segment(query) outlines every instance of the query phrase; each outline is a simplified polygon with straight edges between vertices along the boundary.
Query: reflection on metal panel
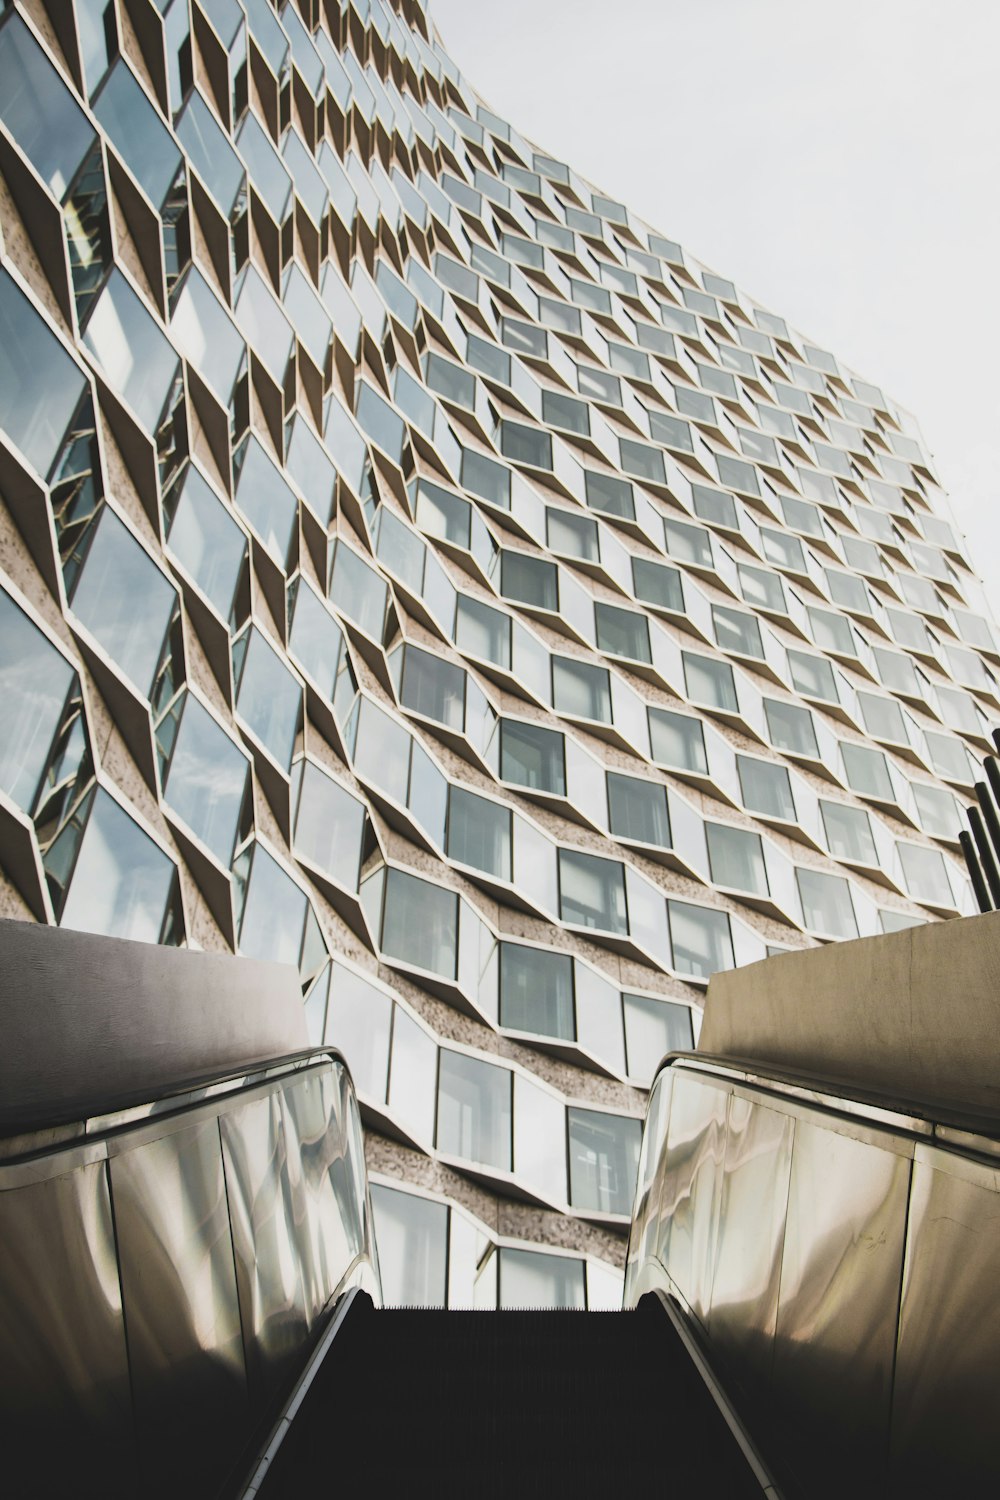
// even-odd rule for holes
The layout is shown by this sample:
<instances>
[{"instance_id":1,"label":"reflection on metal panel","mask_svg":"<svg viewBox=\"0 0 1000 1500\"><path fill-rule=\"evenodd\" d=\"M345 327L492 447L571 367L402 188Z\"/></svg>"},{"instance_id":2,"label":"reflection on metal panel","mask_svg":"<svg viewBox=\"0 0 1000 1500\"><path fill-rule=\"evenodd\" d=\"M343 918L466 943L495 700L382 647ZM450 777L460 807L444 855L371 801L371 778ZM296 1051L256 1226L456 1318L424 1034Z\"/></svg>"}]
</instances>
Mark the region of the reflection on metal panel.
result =
<instances>
[{"instance_id":1,"label":"reflection on metal panel","mask_svg":"<svg viewBox=\"0 0 1000 1500\"><path fill-rule=\"evenodd\" d=\"M218 1122L214 1117L112 1156L110 1166L138 1444L140 1449L143 1493L150 1496L212 1497L248 1430L247 1396L235 1275Z\"/></svg>"},{"instance_id":2,"label":"reflection on metal panel","mask_svg":"<svg viewBox=\"0 0 1000 1500\"><path fill-rule=\"evenodd\" d=\"M668 1166L660 1198L661 1223L666 1233L666 1243L661 1245L658 1254L695 1315L707 1325L710 1304L726 1139L727 1091L681 1073L674 1080L668 1130Z\"/></svg>"},{"instance_id":3,"label":"reflection on metal panel","mask_svg":"<svg viewBox=\"0 0 1000 1500\"><path fill-rule=\"evenodd\" d=\"M996 1294L1000 1264L1000 1194L996 1170L960 1163L961 1176L937 1153L943 1171L918 1158L914 1167L892 1425L892 1465L898 1493L995 1494L1000 1490L1000 1447L997 1442L998 1396L1000 1389L1000 1303Z\"/></svg>"},{"instance_id":4,"label":"reflection on metal panel","mask_svg":"<svg viewBox=\"0 0 1000 1500\"><path fill-rule=\"evenodd\" d=\"M96 1162L63 1175L0 1193L0 1244L2 1251L0 1295L0 1451L4 1486L12 1496L49 1497L62 1494L124 1500L137 1492L126 1349L105 1162Z\"/></svg>"},{"instance_id":5,"label":"reflection on metal panel","mask_svg":"<svg viewBox=\"0 0 1000 1500\"><path fill-rule=\"evenodd\" d=\"M354 1226L345 1220L342 1208L350 1194L351 1186L345 1155L345 1142L340 1119L341 1100L336 1078L329 1072L322 1075L312 1074L282 1094L282 1115L289 1142L296 1235L305 1278L307 1311L311 1324L322 1313L347 1265L360 1248Z\"/></svg>"},{"instance_id":6,"label":"reflection on metal panel","mask_svg":"<svg viewBox=\"0 0 1000 1500\"><path fill-rule=\"evenodd\" d=\"M649 1099L640 1152L635 1205L633 1213L633 1230L629 1247L629 1273L653 1253L657 1235L662 1172L661 1149L667 1130L674 1074L672 1069L659 1074L654 1082ZM635 1233L635 1225L641 1226L639 1233Z\"/></svg>"},{"instance_id":7,"label":"reflection on metal panel","mask_svg":"<svg viewBox=\"0 0 1000 1500\"><path fill-rule=\"evenodd\" d=\"M884 1494L886 1449L910 1166L909 1159L826 1127L800 1120L796 1122L774 1347L772 1398L791 1449L787 1457L810 1486L810 1495ZM833 1430L839 1434L835 1448L820 1439Z\"/></svg>"},{"instance_id":8,"label":"reflection on metal panel","mask_svg":"<svg viewBox=\"0 0 1000 1500\"><path fill-rule=\"evenodd\" d=\"M279 1099L272 1093L228 1112L220 1120L249 1390L258 1415L288 1375L309 1331L303 1275L293 1228L286 1142Z\"/></svg>"},{"instance_id":9,"label":"reflection on metal panel","mask_svg":"<svg viewBox=\"0 0 1000 1500\"><path fill-rule=\"evenodd\" d=\"M788 1197L794 1122L789 1115L733 1094L730 1099L715 1271L708 1327L711 1339L732 1372L748 1392L762 1396L770 1377Z\"/></svg>"}]
</instances>

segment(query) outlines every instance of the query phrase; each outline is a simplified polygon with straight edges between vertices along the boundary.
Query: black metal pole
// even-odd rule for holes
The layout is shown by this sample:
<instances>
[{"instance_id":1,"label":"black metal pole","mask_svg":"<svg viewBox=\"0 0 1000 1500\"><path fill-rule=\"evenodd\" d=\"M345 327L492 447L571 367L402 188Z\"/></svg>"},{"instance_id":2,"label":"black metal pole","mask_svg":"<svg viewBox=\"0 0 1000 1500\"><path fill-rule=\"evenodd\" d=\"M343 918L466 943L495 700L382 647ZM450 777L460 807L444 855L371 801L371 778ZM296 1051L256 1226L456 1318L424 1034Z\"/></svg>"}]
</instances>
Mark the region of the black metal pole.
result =
<instances>
[{"instance_id":1,"label":"black metal pole","mask_svg":"<svg viewBox=\"0 0 1000 1500\"><path fill-rule=\"evenodd\" d=\"M994 909L970 832L961 829L958 836L980 912L987 913Z\"/></svg>"},{"instance_id":2,"label":"black metal pole","mask_svg":"<svg viewBox=\"0 0 1000 1500\"><path fill-rule=\"evenodd\" d=\"M994 906L1000 907L1000 875L984 822L978 808L970 807L967 811L968 820L975 840Z\"/></svg>"}]
</instances>

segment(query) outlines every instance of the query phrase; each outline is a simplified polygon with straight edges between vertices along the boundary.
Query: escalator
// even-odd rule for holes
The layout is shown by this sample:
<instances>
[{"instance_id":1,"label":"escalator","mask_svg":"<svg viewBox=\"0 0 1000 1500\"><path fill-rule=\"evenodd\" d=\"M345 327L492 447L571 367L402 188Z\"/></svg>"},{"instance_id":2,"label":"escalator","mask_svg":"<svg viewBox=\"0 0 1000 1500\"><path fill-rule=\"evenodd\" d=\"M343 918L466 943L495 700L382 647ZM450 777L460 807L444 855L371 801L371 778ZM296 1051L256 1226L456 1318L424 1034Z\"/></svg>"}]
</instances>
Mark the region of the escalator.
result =
<instances>
[{"instance_id":1,"label":"escalator","mask_svg":"<svg viewBox=\"0 0 1000 1500\"><path fill-rule=\"evenodd\" d=\"M726 1496L733 1500L775 1493L721 1397L714 1394L671 1316L657 1296L645 1297L633 1312L377 1310L364 1294L354 1296L335 1336L319 1354L244 1494L264 1500L295 1500L341 1493L404 1494L423 1486L444 1496L550 1496L615 1493L625 1481L639 1493L668 1489L674 1495Z\"/></svg>"}]
</instances>

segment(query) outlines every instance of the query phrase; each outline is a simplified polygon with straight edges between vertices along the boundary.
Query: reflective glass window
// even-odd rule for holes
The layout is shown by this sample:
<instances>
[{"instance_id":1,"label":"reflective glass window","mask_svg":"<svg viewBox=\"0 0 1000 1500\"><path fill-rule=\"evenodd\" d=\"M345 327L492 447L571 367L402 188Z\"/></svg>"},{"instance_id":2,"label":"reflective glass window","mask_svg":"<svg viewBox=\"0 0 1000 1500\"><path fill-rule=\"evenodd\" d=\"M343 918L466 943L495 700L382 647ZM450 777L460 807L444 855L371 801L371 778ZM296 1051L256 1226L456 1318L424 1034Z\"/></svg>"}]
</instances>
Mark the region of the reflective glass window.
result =
<instances>
[{"instance_id":1,"label":"reflective glass window","mask_svg":"<svg viewBox=\"0 0 1000 1500\"><path fill-rule=\"evenodd\" d=\"M555 564L530 554L504 549L501 553L501 591L504 596L535 607L555 611L559 608L557 571Z\"/></svg>"},{"instance_id":2,"label":"reflective glass window","mask_svg":"<svg viewBox=\"0 0 1000 1500\"><path fill-rule=\"evenodd\" d=\"M530 1251L519 1250L504 1246L499 1249L499 1307L512 1309L533 1308L584 1310L585 1305L585 1262L581 1259Z\"/></svg>"},{"instance_id":3,"label":"reflective glass window","mask_svg":"<svg viewBox=\"0 0 1000 1500\"><path fill-rule=\"evenodd\" d=\"M387 586L374 570L366 564L358 554L339 541L335 553L329 595L332 603L365 632L376 639L381 637L388 596Z\"/></svg>"},{"instance_id":4,"label":"reflective glass window","mask_svg":"<svg viewBox=\"0 0 1000 1500\"><path fill-rule=\"evenodd\" d=\"M558 712L602 722L611 722L611 703L608 670L577 659L552 656L553 705Z\"/></svg>"},{"instance_id":5,"label":"reflective glass window","mask_svg":"<svg viewBox=\"0 0 1000 1500\"><path fill-rule=\"evenodd\" d=\"M226 219L230 217L242 188L245 176L243 166L233 150L228 138L199 92L195 89L191 93L177 121L175 129L190 162L212 194Z\"/></svg>"},{"instance_id":6,"label":"reflective glass window","mask_svg":"<svg viewBox=\"0 0 1000 1500\"><path fill-rule=\"evenodd\" d=\"M622 995L627 1055L628 1076L642 1087L650 1086L659 1063L669 1051L691 1051L694 1045L691 1012L688 1007L647 996L626 993Z\"/></svg>"},{"instance_id":7,"label":"reflective glass window","mask_svg":"<svg viewBox=\"0 0 1000 1500\"><path fill-rule=\"evenodd\" d=\"M70 664L4 591L0 588L0 684L5 709L0 717L0 788L23 812L32 812L54 739L61 724L70 690L77 678Z\"/></svg>"},{"instance_id":8,"label":"reflective glass window","mask_svg":"<svg viewBox=\"0 0 1000 1500\"><path fill-rule=\"evenodd\" d=\"M767 894L768 886L760 836L748 830L707 821L705 827L712 879L717 884L739 890Z\"/></svg>"},{"instance_id":9,"label":"reflective glass window","mask_svg":"<svg viewBox=\"0 0 1000 1500\"><path fill-rule=\"evenodd\" d=\"M665 483L665 475L663 453L658 449L629 439L619 438L621 467L623 471L649 483L660 484Z\"/></svg>"},{"instance_id":10,"label":"reflective glass window","mask_svg":"<svg viewBox=\"0 0 1000 1500\"><path fill-rule=\"evenodd\" d=\"M600 651L647 663L651 661L648 620L640 613L600 602L596 602L594 608L597 647Z\"/></svg>"},{"instance_id":11,"label":"reflective glass window","mask_svg":"<svg viewBox=\"0 0 1000 1500\"><path fill-rule=\"evenodd\" d=\"M301 764L294 809L293 848L297 857L308 862L350 891L356 891L358 887L365 821L365 805L312 762L304 759Z\"/></svg>"},{"instance_id":12,"label":"reflective glass window","mask_svg":"<svg viewBox=\"0 0 1000 1500\"><path fill-rule=\"evenodd\" d=\"M106 505L101 513L70 599L73 612L143 697L151 694L177 597L175 589L117 515Z\"/></svg>"},{"instance_id":13,"label":"reflective glass window","mask_svg":"<svg viewBox=\"0 0 1000 1500\"><path fill-rule=\"evenodd\" d=\"M914 900L955 905L950 885L943 855L937 850L904 842L896 842L908 891Z\"/></svg>"},{"instance_id":14,"label":"reflective glass window","mask_svg":"<svg viewBox=\"0 0 1000 1500\"><path fill-rule=\"evenodd\" d=\"M608 771L607 784L610 831L619 837L670 848L670 827L665 786L660 783Z\"/></svg>"},{"instance_id":15,"label":"reflective glass window","mask_svg":"<svg viewBox=\"0 0 1000 1500\"><path fill-rule=\"evenodd\" d=\"M463 489L504 510L509 510L511 501L511 469L471 449L465 447L462 451L461 472L461 484Z\"/></svg>"},{"instance_id":16,"label":"reflective glass window","mask_svg":"<svg viewBox=\"0 0 1000 1500\"><path fill-rule=\"evenodd\" d=\"M818 932L841 938L850 938L859 936L849 884L845 878L810 869L796 868L796 875L805 925Z\"/></svg>"},{"instance_id":17,"label":"reflective glass window","mask_svg":"<svg viewBox=\"0 0 1000 1500\"><path fill-rule=\"evenodd\" d=\"M444 1307L447 1302L447 1268L449 1211L446 1204L372 1182L370 1189L375 1232L378 1244L383 1303L386 1307Z\"/></svg>"},{"instance_id":18,"label":"reflective glass window","mask_svg":"<svg viewBox=\"0 0 1000 1500\"><path fill-rule=\"evenodd\" d=\"M788 650L787 656L792 683L796 690L807 696L815 697L836 703L838 697L833 669L829 661L822 658L798 651Z\"/></svg>"},{"instance_id":19,"label":"reflective glass window","mask_svg":"<svg viewBox=\"0 0 1000 1500\"><path fill-rule=\"evenodd\" d=\"M765 556L769 562L776 566L799 572L805 572L805 559L801 543L797 538L766 528L762 527L760 533Z\"/></svg>"},{"instance_id":20,"label":"reflective glass window","mask_svg":"<svg viewBox=\"0 0 1000 1500\"><path fill-rule=\"evenodd\" d=\"M450 858L508 881L511 874L511 811L504 805L452 785L449 796L447 852Z\"/></svg>"},{"instance_id":21,"label":"reflective glass window","mask_svg":"<svg viewBox=\"0 0 1000 1500\"><path fill-rule=\"evenodd\" d=\"M213 717L191 693L185 693L163 777L164 801L200 839L222 864L228 867L231 861L249 773L249 761ZM164 734L162 725L157 739L163 744Z\"/></svg>"},{"instance_id":22,"label":"reflective glass window","mask_svg":"<svg viewBox=\"0 0 1000 1500\"><path fill-rule=\"evenodd\" d=\"M355 1084L359 1091L380 1103L385 1102L388 1077L390 1037L393 1004L388 994L336 961L333 966L325 1040L339 1048L347 1061Z\"/></svg>"},{"instance_id":23,"label":"reflective glass window","mask_svg":"<svg viewBox=\"0 0 1000 1500\"><path fill-rule=\"evenodd\" d=\"M667 900L674 968L680 973L707 979L715 971L733 967L734 960L729 918L727 913L675 900Z\"/></svg>"},{"instance_id":24,"label":"reflective glass window","mask_svg":"<svg viewBox=\"0 0 1000 1500\"><path fill-rule=\"evenodd\" d=\"M171 552L224 620L228 619L233 608L236 591L247 553L247 537L197 469L189 465L175 491L166 499L164 508L167 519L167 544Z\"/></svg>"},{"instance_id":25,"label":"reflective glass window","mask_svg":"<svg viewBox=\"0 0 1000 1500\"><path fill-rule=\"evenodd\" d=\"M399 701L406 707L460 732L464 728L466 675L464 668L408 643L404 649Z\"/></svg>"},{"instance_id":26,"label":"reflective glass window","mask_svg":"<svg viewBox=\"0 0 1000 1500\"><path fill-rule=\"evenodd\" d=\"M786 612L787 608L782 581L778 575L765 570L746 565L739 565L738 572L742 595L747 603L762 609Z\"/></svg>"},{"instance_id":27,"label":"reflective glass window","mask_svg":"<svg viewBox=\"0 0 1000 1500\"><path fill-rule=\"evenodd\" d=\"M515 462L543 469L552 469L552 441L549 433L510 421L503 421L500 428L500 448L503 455Z\"/></svg>"},{"instance_id":28,"label":"reflective glass window","mask_svg":"<svg viewBox=\"0 0 1000 1500\"><path fill-rule=\"evenodd\" d=\"M461 651L477 656L506 668L510 668L511 640L511 621L509 616L477 600L461 594L458 599L456 621L456 644Z\"/></svg>"},{"instance_id":29,"label":"reflective glass window","mask_svg":"<svg viewBox=\"0 0 1000 1500\"><path fill-rule=\"evenodd\" d=\"M94 132L72 94L46 56L19 15L15 11L0 31L0 119L58 200L62 201L94 139Z\"/></svg>"},{"instance_id":30,"label":"reflective glass window","mask_svg":"<svg viewBox=\"0 0 1000 1500\"><path fill-rule=\"evenodd\" d=\"M508 1070L442 1047L440 1056L437 1135L437 1148L444 1153L509 1172L512 1165L512 1146L511 1075Z\"/></svg>"},{"instance_id":31,"label":"reflective glass window","mask_svg":"<svg viewBox=\"0 0 1000 1500\"><path fill-rule=\"evenodd\" d=\"M687 694L693 701L726 711L737 712L739 708L732 668L726 663L685 651L682 652Z\"/></svg>"},{"instance_id":32,"label":"reflective glass window","mask_svg":"<svg viewBox=\"0 0 1000 1500\"><path fill-rule=\"evenodd\" d=\"M738 754L736 758L744 806L750 811L773 817L794 820L796 813L787 769L780 764Z\"/></svg>"},{"instance_id":33,"label":"reflective glass window","mask_svg":"<svg viewBox=\"0 0 1000 1500\"><path fill-rule=\"evenodd\" d=\"M628 927L623 866L618 861L563 848L559 850L560 916L563 921L610 932L627 933Z\"/></svg>"},{"instance_id":34,"label":"reflective glass window","mask_svg":"<svg viewBox=\"0 0 1000 1500\"><path fill-rule=\"evenodd\" d=\"M152 433L158 425L178 369L178 354L122 273L115 268L111 274L89 317L83 337L84 344L109 382L129 404L142 424Z\"/></svg>"},{"instance_id":35,"label":"reflective glass window","mask_svg":"<svg viewBox=\"0 0 1000 1500\"><path fill-rule=\"evenodd\" d=\"M894 801L894 792L885 756L882 752L863 746L842 742L840 747L849 786L858 794Z\"/></svg>"},{"instance_id":36,"label":"reflective glass window","mask_svg":"<svg viewBox=\"0 0 1000 1500\"><path fill-rule=\"evenodd\" d=\"M587 1211L629 1216L632 1211L637 1174L642 1125L639 1120L570 1106L567 1111L570 1170L570 1199L574 1207Z\"/></svg>"},{"instance_id":37,"label":"reflective glass window","mask_svg":"<svg viewBox=\"0 0 1000 1500\"><path fill-rule=\"evenodd\" d=\"M420 1141L432 1141L436 1108L436 1084L438 1049L434 1039L400 1006L393 1006L392 1038L388 1102L391 1114Z\"/></svg>"},{"instance_id":38,"label":"reflective glass window","mask_svg":"<svg viewBox=\"0 0 1000 1500\"><path fill-rule=\"evenodd\" d=\"M236 701L237 711L255 737L268 751L278 766L288 771L302 712L302 692L298 681L286 667L278 654L258 629L252 627L233 649L238 683Z\"/></svg>"},{"instance_id":39,"label":"reflective glass window","mask_svg":"<svg viewBox=\"0 0 1000 1500\"><path fill-rule=\"evenodd\" d=\"M635 517L633 490L630 483L614 476L585 470L585 497L587 506L591 509L609 515L631 520Z\"/></svg>"},{"instance_id":40,"label":"reflective glass window","mask_svg":"<svg viewBox=\"0 0 1000 1500\"><path fill-rule=\"evenodd\" d=\"M503 941L500 945L500 1024L511 1029L572 1040L575 1036L574 1011L573 960L569 955Z\"/></svg>"},{"instance_id":41,"label":"reflective glass window","mask_svg":"<svg viewBox=\"0 0 1000 1500\"><path fill-rule=\"evenodd\" d=\"M596 523L589 518L566 511L549 508L547 512L547 537L550 550L564 555L590 561L598 561L600 553Z\"/></svg>"},{"instance_id":42,"label":"reflective glass window","mask_svg":"<svg viewBox=\"0 0 1000 1500\"><path fill-rule=\"evenodd\" d=\"M44 479L48 477L87 384L85 376L6 271L0 268L0 425L13 443ZM13 30L13 22L8 22L0 38Z\"/></svg>"},{"instance_id":43,"label":"reflective glass window","mask_svg":"<svg viewBox=\"0 0 1000 1500\"><path fill-rule=\"evenodd\" d=\"M707 775L708 765L701 721L696 718L668 710L650 707L648 711L649 732L653 759L658 763Z\"/></svg>"},{"instance_id":44,"label":"reflective glass window","mask_svg":"<svg viewBox=\"0 0 1000 1500\"><path fill-rule=\"evenodd\" d=\"M681 575L678 569L634 556L632 562L633 584L636 597L647 603L677 612L684 612L685 607Z\"/></svg>"},{"instance_id":45,"label":"reflective glass window","mask_svg":"<svg viewBox=\"0 0 1000 1500\"><path fill-rule=\"evenodd\" d=\"M322 690L327 698L333 699L343 650L343 636L338 624L328 609L301 575L294 582L290 591L291 615L289 634L289 648L296 661Z\"/></svg>"},{"instance_id":46,"label":"reflective glass window","mask_svg":"<svg viewBox=\"0 0 1000 1500\"><path fill-rule=\"evenodd\" d=\"M670 519L664 519L665 542L668 553L679 560L708 568L715 567L710 536L703 528Z\"/></svg>"},{"instance_id":47,"label":"reflective glass window","mask_svg":"<svg viewBox=\"0 0 1000 1500\"><path fill-rule=\"evenodd\" d=\"M522 721L504 718L501 720L500 775L502 780L561 796L566 795L565 746L564 736L560 732Z\"/></svg>"},{"instance_id":48,"label":"reflective glass window","mask_svg":"<svg viewBox=\"0 0 1000 1500\"><path fill-rule=\"evenodd\" d=\"M181 166L181 154L157 111L123 58L119 57L91 107L118 152L156 209L160 209Z\"/></svg>"},{"instance_id":49,"label":"reflective glass window","mask_svg":"<svg viewBox=\"0 0 1000 1500\"><path fill-rule=\"evenodd\" d=\"M765 698L764 705L769 737L775 748L799 755L818 758L819 752L811 713L808 709L784 702Z\"/></svg>"},{"instance_id":50,"label":"reflective glass window","mask_svg":"<svg viewBox=\"0 0 1000 1500\"><path fill-rule=\"evenodd\" d=\"M589 434L590 430L589 409L587 403L555 391L543 390L542 397L542 419L548 425L583 435Z\"/></svg>"},{"instance_id":51,"label":"reflective glass window","mask_svg":"<svg viewBox=\"0 0 1000 1500\"><path fill-rule=\"evenodd\" d=\"M725 651L763 658L764 654L759 625L755 617L745 612L716 604L713 608L713 620L717 644Z\"/></svg>"},{"instance_id":52,"label":"reflective glass window","mask_svg":"<svg viewBox=\"0 0 1000 1500\"><path fill-rule=\"evenodd\" d=\"M907 737L903 713L897 700L862 692L857 694L866 729L876 738L906 743Z\"/></svg>"},{"instance_id":53,"label":"reflective glass window","mask_svg":"<svg viewBox=\"0 0 1000 1500\"><path fill-rule=\"evenodd\" d=\"M820 807L829 850L836 858L872 864L878 862L868 814L862 809L850 807L843 804L820 799Z\"/></svg>"},{"instance_id":54,"label":"reflective glass window","mask_svg":"<svg viewBox=\"0 0 1000 1500\"><path fill-rule=\"evenodd\" d=\"M947 790L920 783L913 783L912 788L923 830L933 836L951 839L956 838L961 824L954 796Z\"/></svg>"},{"instance_id":55,"label":"reflective glass window","mask_svg":"<svg viewBox=\"0 0 1000 1500\"><path fill-rule=\"evenodd\" d=\"M60 918L60 925L75 930L148 943L176 941L183 935L171 929L177 874L174 863L103 788L98 787L93 798Z\"/></svg>"},{"instance_id":56,"label":"reflective glass window","mask_svg":"<svg viewBox=\"0 0 1000 1500\"><path fill-rule=\"evenodd\" d=\"M298 506L294 493L258 438L250 434L235 456L234 467L238 476L235 497L236 507L251 525L270 553L284 566L290 555L298 517Z\"/></svg>"},{"instance_id":57,"label":"reflective glass window","mask_svg":"<svg viewBox=\"0 0 1000 1500\"><path fill-rule=\"evenodd\" d=\"M382 947L386 954L414 966L452 978L456 975L458 902L456 893L399 870L389 868L386 878L385 901L382 935Z\"/></svg>"}]
</instances>

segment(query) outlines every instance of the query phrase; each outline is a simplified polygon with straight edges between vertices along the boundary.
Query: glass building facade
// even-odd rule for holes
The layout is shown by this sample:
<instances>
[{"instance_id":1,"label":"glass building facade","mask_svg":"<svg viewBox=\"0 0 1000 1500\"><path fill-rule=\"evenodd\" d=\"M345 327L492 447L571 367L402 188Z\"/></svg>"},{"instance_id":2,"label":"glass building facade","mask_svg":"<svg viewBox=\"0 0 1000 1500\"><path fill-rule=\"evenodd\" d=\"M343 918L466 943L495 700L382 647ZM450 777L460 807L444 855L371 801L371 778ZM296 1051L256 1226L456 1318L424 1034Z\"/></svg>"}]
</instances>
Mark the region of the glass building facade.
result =
<instances>
[{"instance_id":1,"label":"glass building facade","mask_svg":"<svg viewBox=\"0 0 1000 1500\"><path fill-rule=\"evenodd\" d=\"M4 914L110 935L271 958L298 966L311 1037L344 1050L365 1112L388 1300L606 1305L620 1276L646 1090L663 1052L691 1047L709 975L771 954L973 910L956 836L1000 702L997 635L914 421L882 393L486 109L446 54L419 0L0 0L0 857Z\"/></svg>"}]
</instances>

